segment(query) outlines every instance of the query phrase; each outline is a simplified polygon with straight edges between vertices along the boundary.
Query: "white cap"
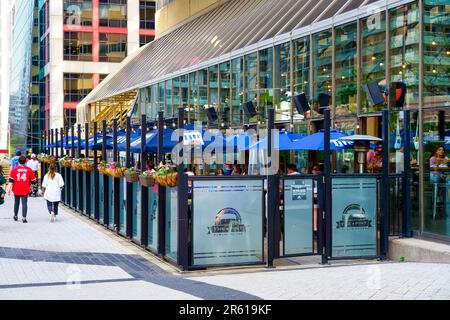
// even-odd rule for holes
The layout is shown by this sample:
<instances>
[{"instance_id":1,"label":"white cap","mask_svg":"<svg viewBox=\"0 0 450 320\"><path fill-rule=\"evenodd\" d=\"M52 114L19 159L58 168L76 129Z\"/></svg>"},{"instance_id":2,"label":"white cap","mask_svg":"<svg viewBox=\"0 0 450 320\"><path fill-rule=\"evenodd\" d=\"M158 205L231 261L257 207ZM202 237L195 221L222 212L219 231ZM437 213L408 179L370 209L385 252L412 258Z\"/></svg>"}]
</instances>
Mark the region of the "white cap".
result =
<instances>
[{"instance_id":1,"label":"white cap","mask_svg":"<svg viewBox=\"0 0 450 320\"><path fill-rule=\"evenodd\" d=\"M31 158L35 158L37 156L35 154L31 154Z\"/></svg>"}]
</instances>

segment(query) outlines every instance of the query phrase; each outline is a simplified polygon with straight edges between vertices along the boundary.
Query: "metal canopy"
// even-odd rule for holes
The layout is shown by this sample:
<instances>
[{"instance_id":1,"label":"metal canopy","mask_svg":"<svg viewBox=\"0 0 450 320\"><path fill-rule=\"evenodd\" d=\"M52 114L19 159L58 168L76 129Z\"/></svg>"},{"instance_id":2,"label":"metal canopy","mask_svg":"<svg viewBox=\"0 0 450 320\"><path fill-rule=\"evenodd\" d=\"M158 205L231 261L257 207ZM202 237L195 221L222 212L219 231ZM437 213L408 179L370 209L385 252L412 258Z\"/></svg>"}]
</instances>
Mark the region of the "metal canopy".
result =
<instances>
[{"instance_id":1,"label":"metal canopy","mask_svg":"<svg viewBox=\"0 0 450 320\"><path fill-rule=\"evenodd\" d=\"M215 63L219 60L229 58L239 50L243 49L285 36L289 36L292 31L304 28L313 31L311 26L319 22L333 18L334 23L338 22L338 17L353 10L358 9L355 16L361 13L367 6L373 6L373 0L289 0L283 2L277 0L231 0L168 33L139 49L137 53L123 61L120 69L109 76L79 104L84 105L111 97L131 90L146 86L176 75L183 71L190 72L194 66L201 64ZM381 0L376 3L382 8L386 8L389 0Z\"/></svg>"}]
</instances>

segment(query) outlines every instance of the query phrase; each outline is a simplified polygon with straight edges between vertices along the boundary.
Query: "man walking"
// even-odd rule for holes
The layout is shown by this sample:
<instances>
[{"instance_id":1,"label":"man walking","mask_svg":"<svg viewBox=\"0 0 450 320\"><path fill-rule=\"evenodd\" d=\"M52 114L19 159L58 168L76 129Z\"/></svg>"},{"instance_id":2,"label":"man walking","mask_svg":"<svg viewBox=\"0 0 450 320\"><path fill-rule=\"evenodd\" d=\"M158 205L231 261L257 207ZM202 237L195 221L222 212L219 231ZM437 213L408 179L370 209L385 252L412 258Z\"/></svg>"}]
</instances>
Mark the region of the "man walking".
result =
<instances>
[{"instance_id":1,"label":"man walking","mask_svg":"<svg viewBox=\"0 0 450 320\"><path fill-rule=\"evenodd\" d=\"M34 173L36 178L38 177L38 172L40 164L38 160L36 159L36 155L32 153L31 158L26 164ZM33 191L31 192L30 193L30 197L32 194L35 198L37 196L38 186L38 185L36 182L33 187Z\"/></svg>"},{"instance_id":2,"label":"man walking","mask_svg":"<svg viewBox=\"0 0 450 320\"><path fill-rule=\"evenodd\" d=\"M14 194L15 201L14 208L14 220L17 221L20 202L22 202L22 222L27 223L26 216L27 218L27 205L28 195L30 192L30 184L36 183L36 178L34 172L29 167L25 166L26 160L26 156L19 156L19 165L12 170L9 179L12 184L12 190ZM11 188L8 193L10 196Z\"/></svg>"}]
</instances>

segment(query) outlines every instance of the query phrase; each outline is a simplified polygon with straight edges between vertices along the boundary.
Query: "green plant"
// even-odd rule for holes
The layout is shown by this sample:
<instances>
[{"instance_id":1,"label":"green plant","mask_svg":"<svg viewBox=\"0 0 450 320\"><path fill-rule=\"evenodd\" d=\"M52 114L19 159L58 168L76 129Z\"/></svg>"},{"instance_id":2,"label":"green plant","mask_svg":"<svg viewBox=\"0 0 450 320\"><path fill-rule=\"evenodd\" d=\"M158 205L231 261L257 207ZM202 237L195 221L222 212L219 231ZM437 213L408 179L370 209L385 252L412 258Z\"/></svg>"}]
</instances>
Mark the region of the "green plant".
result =
<instances>
[{"instance_id":1,"label":"green plant","mask_svg":"<svg viewBox=\"0 0 450 320\"><path fill-rule=\"evenodd\" d=\"M403 256L402 255L399 259L400 262L405 262L405 257Z\"/></svg>"}]
</instances>

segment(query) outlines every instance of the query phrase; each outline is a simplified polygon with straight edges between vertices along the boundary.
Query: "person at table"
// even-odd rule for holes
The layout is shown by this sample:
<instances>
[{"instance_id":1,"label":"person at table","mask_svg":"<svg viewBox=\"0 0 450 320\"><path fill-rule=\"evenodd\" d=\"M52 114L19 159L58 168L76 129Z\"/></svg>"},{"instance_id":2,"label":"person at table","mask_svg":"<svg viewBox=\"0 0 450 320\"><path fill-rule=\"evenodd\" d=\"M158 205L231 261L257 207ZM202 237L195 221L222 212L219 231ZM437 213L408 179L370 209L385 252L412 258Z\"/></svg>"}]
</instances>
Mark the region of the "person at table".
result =
<instances>
[{"instance_id":1,"label":"person at table","mask_svg":"<svg viewBox=\"0 0 450 320\"><path fill-rule=\"evenodd\" d=\"M375 149L368 152L367 155L367 167L369 172L380 172L382 167L382 162L383 148L381 144L379 142L375 148Z\"/></svg>"},{"instance_id":2,"label":"person at table","mask_svg":"<svg viewBox=\"0 0 450 320\"><path fill-rule=\"evenodd\" d=\"M445 156L445 151L444 147L442 145L438 146L437 146L432 155L430 159L430 168L445 167L447 167L447 163L449 162L449 158ZM430 172L430 181L434 183L439 183L443 177L444 177L442 173L436 170L434 170Z\"/></svg>"},{"instance_id":3,"label":"person at table","mask_svg":"<svg viewBox=\"0 0 450 320\"><path fill-rule=\"evenodd\" d=\"M298 175L300 174L297 169L296 165L292 164L289 164L287 167L287 175Z\"/></svg>"}]
</instances>

